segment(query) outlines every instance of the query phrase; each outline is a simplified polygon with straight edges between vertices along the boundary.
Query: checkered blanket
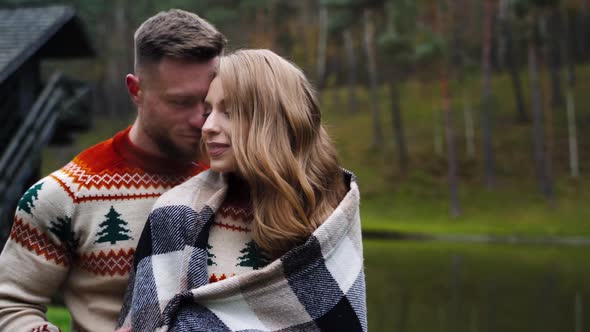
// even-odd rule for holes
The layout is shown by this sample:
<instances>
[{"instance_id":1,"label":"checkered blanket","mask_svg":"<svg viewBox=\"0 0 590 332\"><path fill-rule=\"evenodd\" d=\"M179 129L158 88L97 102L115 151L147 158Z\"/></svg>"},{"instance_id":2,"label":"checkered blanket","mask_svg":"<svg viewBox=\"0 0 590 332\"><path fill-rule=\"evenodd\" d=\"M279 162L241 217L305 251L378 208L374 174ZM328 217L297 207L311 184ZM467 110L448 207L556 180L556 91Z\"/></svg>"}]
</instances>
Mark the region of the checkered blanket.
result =
<instances>
[{"instance_id":1,"label":"checkered blanket","mask_svg":"<svg viewBox=\"0 0 590 332\"><path fill-rule=\"evenodd\" d=\"M359 208L359 191L353 174L345 171L349 191L335 210L305 243L292 249L266 267L210 284L207 273L207 244L209 229L214 219L215 212L225 198L226 178L208 170L164 194L154 206L139 242L126 300L121 312L119 325L137 331L367 331L365 287Z\"/></svg>"}]
</instances>

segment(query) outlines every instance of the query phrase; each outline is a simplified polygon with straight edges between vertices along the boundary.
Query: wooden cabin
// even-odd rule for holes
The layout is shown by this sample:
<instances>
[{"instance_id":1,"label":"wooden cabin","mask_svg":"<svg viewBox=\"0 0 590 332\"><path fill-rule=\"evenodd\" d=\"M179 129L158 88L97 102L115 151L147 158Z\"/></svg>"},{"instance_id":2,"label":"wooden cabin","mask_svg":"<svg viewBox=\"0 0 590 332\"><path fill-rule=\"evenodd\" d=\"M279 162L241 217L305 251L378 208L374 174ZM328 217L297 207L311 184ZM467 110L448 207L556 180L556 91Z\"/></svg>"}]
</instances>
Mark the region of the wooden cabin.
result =
<instances>
[{"instance_id":1,"label":"wooden cabin","mask_svg":"<svg viewBox=\"0 0 590 332\"><path fill-rule=\"evenodd\" d=\"M76 15L73 8L65 6L51 6L32 8L0 8L0 249L2 248L9 233L16 204L26 189L40 177L39 171L41 151L55 136L58 126L60 135L72 129L67 122L73 117L67 115L83 112L89 119L88 108L80 107L89 97L89 88L78 82L67 79L59 73L54 73L44 82L41 76L41 64L44 59L62 59L93 56L94 52L80 20Z\"/></svg>"}]
</instances>

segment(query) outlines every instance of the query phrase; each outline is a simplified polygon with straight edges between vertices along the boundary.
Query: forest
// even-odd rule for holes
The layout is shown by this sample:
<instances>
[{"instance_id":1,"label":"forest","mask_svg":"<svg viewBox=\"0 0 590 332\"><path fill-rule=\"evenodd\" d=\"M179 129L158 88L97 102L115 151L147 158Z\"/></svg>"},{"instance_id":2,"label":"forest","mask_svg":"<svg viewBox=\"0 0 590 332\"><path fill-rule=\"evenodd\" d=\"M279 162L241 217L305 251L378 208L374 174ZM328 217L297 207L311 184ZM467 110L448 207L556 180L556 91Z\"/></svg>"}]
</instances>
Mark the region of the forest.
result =
<instances>
[{"instance_id":1,"label":"forest","mask_svg":"<svg viewBox=\"0 0 590 332\"><path fill-rule=\"evenodd\" d=\"M312 81L321 99L323 119L337 146L342 166L357 174L362 196L361 211L365 243L369 328L376 331L590 331L590 267L585 251L590 242L590 95L584 89L590 82L590 0L178 0L34 1L0 0L0 7L66 5L76 8L97 53L97 57L73 61L50 61L43 65L44 74L59 68L69 76L92 83L93 129L76 137L71 146L46 148L42 172L46 174L66 163L74 154L125 127L136 116L124 83L124 75L133 71L133 33L142 21L161 10L180 8L192 11L212 22L228 39L229 51L244 48L269 48L300 66ZM66 319L59 305L50 309L53 319Z\"/></svg>"}]
</instances>

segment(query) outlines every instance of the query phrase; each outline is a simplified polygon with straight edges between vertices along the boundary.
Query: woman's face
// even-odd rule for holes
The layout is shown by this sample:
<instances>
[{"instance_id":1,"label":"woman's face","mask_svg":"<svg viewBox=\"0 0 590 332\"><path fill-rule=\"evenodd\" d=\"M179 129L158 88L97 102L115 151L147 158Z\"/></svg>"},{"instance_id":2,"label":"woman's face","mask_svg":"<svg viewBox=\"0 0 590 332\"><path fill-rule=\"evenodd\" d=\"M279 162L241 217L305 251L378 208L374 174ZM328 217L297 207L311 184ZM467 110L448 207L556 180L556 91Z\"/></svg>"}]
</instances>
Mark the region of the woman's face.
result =
<instances>
[{"instance_id":1,"label":"woman's face","mask_svg":"<svg viewBox=\"0 0 590 332\"><path fill-rule=\"evenodd\" d=\"M206 120L202 129L202 133L210 163L210 168L214 171L222 173L233 172L237 171L237 164L231 142L231 120L225 108L223 87L219 78L215 78L211 83L205 101L205 111L204 115Z\"/></svg>"}]
</instances>

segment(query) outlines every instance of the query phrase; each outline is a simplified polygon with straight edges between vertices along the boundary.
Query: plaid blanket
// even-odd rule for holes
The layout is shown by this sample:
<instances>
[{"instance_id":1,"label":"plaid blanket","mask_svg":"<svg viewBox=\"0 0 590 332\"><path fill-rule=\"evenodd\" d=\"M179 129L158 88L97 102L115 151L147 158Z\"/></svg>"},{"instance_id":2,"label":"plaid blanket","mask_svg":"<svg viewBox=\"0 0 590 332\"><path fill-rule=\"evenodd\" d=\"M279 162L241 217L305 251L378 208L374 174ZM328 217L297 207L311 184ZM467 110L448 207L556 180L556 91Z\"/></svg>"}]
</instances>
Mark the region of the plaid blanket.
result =
<instances>
[{"instance_id":1,"label":"plaid blanket","mask_svg":"<svg viewBox=\"0 0 590 332\"><path fill-rule=\"evenodd\" d=\"M223 201L227 189L225 177L209 170L164 194L154 206L139 242L129 286L118 325L136 331L367 331L365 287L359 208L359 191L353 174L345 171L345 177L350 189L336 209L305 243L294 248L264 268L209 284L207 272L207 244L209 229L214 219L215 212Z\"/></svg>"}]
</instances>

